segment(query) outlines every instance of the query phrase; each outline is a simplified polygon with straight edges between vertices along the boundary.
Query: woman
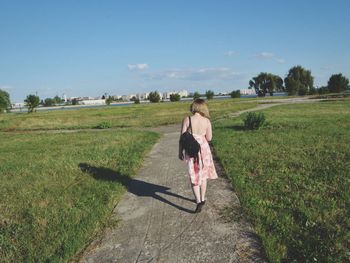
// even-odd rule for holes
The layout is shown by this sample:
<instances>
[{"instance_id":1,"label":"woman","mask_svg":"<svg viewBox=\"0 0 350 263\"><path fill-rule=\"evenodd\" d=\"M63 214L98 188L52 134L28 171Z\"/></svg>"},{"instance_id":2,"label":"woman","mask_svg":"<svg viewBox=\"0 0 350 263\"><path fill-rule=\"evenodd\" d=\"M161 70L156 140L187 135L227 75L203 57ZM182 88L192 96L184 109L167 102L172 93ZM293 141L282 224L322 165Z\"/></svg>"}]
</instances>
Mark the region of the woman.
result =
<instances>
[{"instance_id":1,"label":"woman","mask_svg":"<svg viewBox=\"0 0 350 263\"><path fill-rule=\"evenodd\" d=\"M207 184L207 179L214 179L218 178L215 168L210 148L208 143L212 138L212 127L209 118L209 110L204 100L200 99L196 99L190 106L190 110L194 116L187 117L183 120L181 134L185 132L189 129L190 123L189 117L191 120L192 134L200 146L201 150L199 154L199 161L196 161L188 156L184 156L183 149L179 146L179 158L182 160L186 160L188 167L188 174L191 182L191 186L196 200L197 206L195 212L197 213L201 211L202 207L205 203L206 199L205 197Z\"/></svg>"}]
</instances>

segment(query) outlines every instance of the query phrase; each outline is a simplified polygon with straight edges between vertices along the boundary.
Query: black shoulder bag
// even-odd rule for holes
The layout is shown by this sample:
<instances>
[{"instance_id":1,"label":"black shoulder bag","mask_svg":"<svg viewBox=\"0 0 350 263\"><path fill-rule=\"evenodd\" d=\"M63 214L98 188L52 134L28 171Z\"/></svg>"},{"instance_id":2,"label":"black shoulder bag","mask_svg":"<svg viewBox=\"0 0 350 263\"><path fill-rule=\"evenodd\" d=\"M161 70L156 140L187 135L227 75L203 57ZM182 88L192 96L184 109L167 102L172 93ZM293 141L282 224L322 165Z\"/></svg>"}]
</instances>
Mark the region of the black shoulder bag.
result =
<instances>
[{"instance_id":1,"label":"black shoulder bag","mask_svg":"<svg viewBox=\"0 0 350 263\"><path fill-rule=\"evenodd\" d=\"M201 152L201 148L200 145L197 140L193 137L192 132L193 134L192 130L191 119L189 115L189 127L186 132L183 133L180 137L180 141L179 141L181 148L185 150L186 155L187 155L192 158L194 158L194 162L199 163L199 153Z\"/></svg>"}]
</instances>

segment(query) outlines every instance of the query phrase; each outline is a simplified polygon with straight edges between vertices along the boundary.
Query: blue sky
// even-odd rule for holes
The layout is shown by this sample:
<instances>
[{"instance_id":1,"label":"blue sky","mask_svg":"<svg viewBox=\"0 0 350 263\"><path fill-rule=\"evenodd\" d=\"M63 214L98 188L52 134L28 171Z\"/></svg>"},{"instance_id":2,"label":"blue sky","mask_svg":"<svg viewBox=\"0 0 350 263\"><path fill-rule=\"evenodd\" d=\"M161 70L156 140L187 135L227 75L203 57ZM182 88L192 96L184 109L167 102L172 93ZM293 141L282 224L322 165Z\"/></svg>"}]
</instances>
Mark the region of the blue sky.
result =
<instances>
[{"instance_id":1,"label":"blue sky","mask_svg":"<svg viewBox=\"0 0 350 263\"><path fill-rule=\"evenodd\" d=\"M103 94L120 95L157 90L161 92L186 89L191 92L197 91L204 92L209 89L220 92L247 88L249 80L261 72L271 72L284 78L291 66L300 65L310 70L315 78L315 85L326 85L331 74L342 73L350 79L350 0L316 1L287 0L243 1L204 0L170 1L164 0L94 1L86 0L34 1L0 0L0 88L9 91L12 101L22 101L29 94L38 94L42 99L64 94L68 96L98 96Z\"/></svg>"}]
</instances>

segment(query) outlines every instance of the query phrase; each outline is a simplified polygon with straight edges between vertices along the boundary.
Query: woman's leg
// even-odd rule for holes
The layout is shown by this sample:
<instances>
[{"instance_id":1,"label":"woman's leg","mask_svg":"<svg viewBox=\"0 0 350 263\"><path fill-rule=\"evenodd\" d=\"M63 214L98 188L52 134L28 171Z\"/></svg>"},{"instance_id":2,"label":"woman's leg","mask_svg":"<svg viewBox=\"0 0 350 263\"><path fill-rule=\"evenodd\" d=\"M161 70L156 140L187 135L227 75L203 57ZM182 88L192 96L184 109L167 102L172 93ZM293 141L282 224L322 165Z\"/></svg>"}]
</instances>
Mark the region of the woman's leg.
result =
<instances>
[{"instance_id":1,"label":"woman's leg","mask_svg":"<svg viewBox=\"0 0 350 263\"><path fill-rule=\"evenodd\" d=\"M197 204L201 202L200 187L201 186L197 185L191 184L191 187L195 197L196 201Z\"/></svg>"},{"instance_id":2,"label":"woman's leg","mask_svg":"<svg viewBox=\"0 0 350 263\"><path fill-rule=\"evenodd\" d=\"M207 179L205 179L207 178L203 179L200 187L200 193L201 199L200 197L201 202L203 202L207 199L205 197L207 185Z\"/></svg>"}]
</instances>

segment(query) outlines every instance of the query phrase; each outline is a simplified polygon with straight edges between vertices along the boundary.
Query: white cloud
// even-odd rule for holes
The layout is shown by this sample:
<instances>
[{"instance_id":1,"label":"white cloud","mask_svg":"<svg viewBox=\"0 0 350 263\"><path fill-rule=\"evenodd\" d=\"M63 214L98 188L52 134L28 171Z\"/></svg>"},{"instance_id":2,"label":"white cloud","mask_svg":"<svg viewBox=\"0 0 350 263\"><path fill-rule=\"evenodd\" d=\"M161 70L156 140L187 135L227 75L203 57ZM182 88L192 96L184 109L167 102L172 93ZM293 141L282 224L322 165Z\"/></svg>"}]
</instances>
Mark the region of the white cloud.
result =
<instances>
[{"instance_id":1,"label":"white cloud","mask_svg":"<svg viewBox=\"0 0 350 263\"><path fill-rule=\"evenodd\" d=\"M159 72L152 73L147 75L150 79L156 79L160 80L165 79L190 80L194 81L211 80L217 80L232 79L241 74L232 70L233 69L222 67L224 68L210 68L188 69L181 69L167 70Z\"/></svg>"},{"instance_id":2,"label":"white cloud","mask_svg":"<svg viewBox=\"0 0 350 263\"><path fill-rule=\"evenodd\" d=\"M269 59L274 58L274 54L272 53L266 52L262 52L258 54L257 53L256 58L263 59Z\"/></svg>"},{"instance_id":3,"label":"white cloud","mask_svg":"<svg viewBox=\"0 0 350 263\"><path fill-rule=\"evenodd\" d=\"M255 58L263 60L273 60L281 64L285 63L285 59L277 57L272 53L268 52L262 52L254 56Z\"/></svg>"},{"instance_id":4,"label":"white cloud","mask_svg":"<svg viewBox=\"0 0 350 263\"><path fill-rule=\"evenodd\" d=\"M238 52L230 50L226 52L225 51L224 55L230 57L238 54L236 53Z\"/></svg>"},{"instance_id":5,"label":"white cloud","mask_svg":"<svg viewBox=\"0 0 350 263\"><path fill-rule=\"evenodd\" d=\"M128 69L131 70L144 70L148 68L149 68L148 64L143 63L141 64L128 64Z\"/></svg>"}]
</instances>

